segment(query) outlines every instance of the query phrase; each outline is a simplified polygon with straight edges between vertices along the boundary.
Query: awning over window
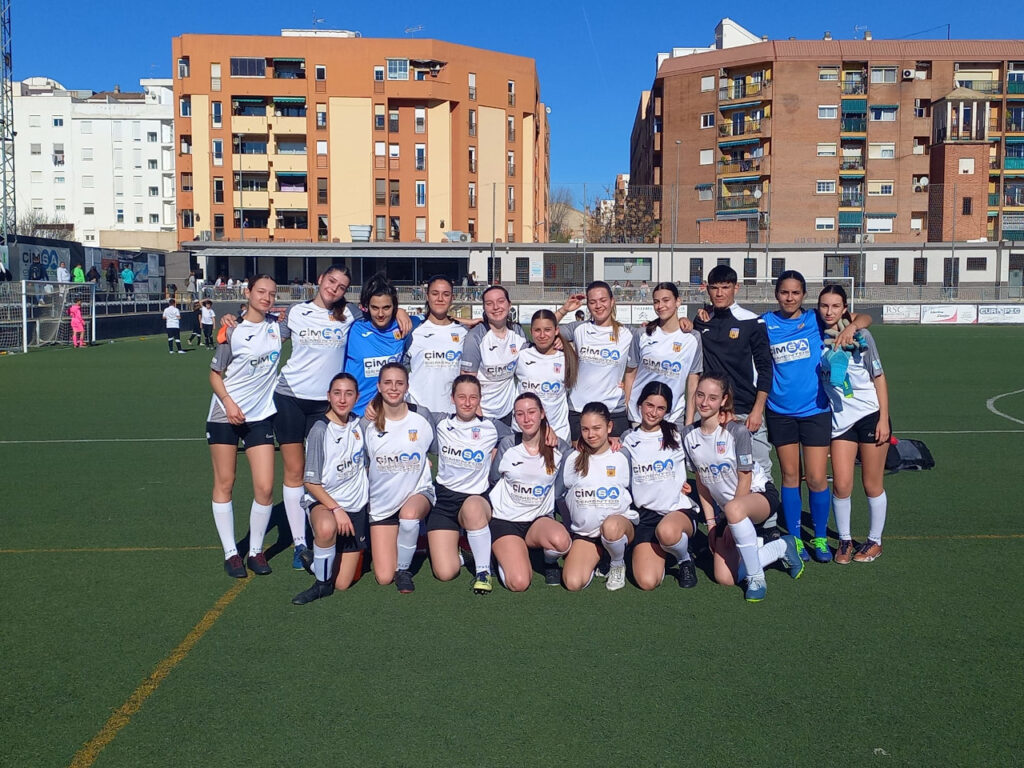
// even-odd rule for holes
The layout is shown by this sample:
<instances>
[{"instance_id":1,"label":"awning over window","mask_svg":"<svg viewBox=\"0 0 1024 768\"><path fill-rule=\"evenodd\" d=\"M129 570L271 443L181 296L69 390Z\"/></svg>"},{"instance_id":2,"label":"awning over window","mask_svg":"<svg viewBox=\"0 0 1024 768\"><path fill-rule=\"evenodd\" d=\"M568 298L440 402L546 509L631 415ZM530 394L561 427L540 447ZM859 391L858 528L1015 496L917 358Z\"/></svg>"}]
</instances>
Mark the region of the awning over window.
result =
<instances>
[{"instance_id":1,"label":"awning over window","mask_svg":"<svg viewBox=\"0 0 1024 768\"><path fill-rule=\"evenodd\" d=\"M284 62L303 63L305 58L288 57L273 57L274 62Z\"/></svg>"},{"instance_id":2,"label":"awning over window","mask_svg":"<svg viewBox=\"0 0 1024 768\"><path fill-rule=\"evenodd\" d=\"M299 104L305 104L306 100L305 97L286 97L274 96L273 99L274 103Z\"/></svg>"},{"instance_id":3,"label":"awning over window","mask_svg":"<svg viewBox=\"0 0 1024 768\"><path fill-rule=\"evenodd\" d=\"M900 105L896 104L872 104L872 109L898 109Z\"/></svg>"},{"instance_id":4,"label":"awning over window","mask_svg":"<svg viewBox=\"0 0 1024 768\"><path fill-rule=\"evenodd\" d=\"M867 105L866 99L850 99L842 101L841 110L844 114L862 114L866 113Z\"/></svg>"},{"instance_id":5,"label":"awning over window","mask_svg":"<svg viewBox=\"0 0 1024 768\"><path fill-rule=\"evenodd\" d=\"M712 189L714 185L710 183L703 183L695 185L695 189L700 190Z\"/></svg>"},{"instance_id":6,"label":"awning over window","mask_svg":"<svg viewBox=\"0 0 1024 768\"><path fill-rule=\"evenodd\" d=\"M719 147L723 148L751 144L756 144L760 142L760 138L751 138L749 139L735 140L719 143Z\"/></svg>"},{"instance_id":7,"label":"awning over window","mask_svg":"<svg viewBox=\"0 0 1024 768\"><path fill-rule=\"evenodd\" d=\"M308 174L305 172L295 172L277 171L275 175L279 178L305 178Z\"/></svg>"},{"instance_id":8,"label":"awning over window","mask_svg":"<svg viewBox=\"0 0 1024 768\"><path fill-rule=\"evenodd\" d=\"M756 175L750 176L741 176L722 179L723 183L728 184L742 182L752 181L756 181L760 179L760 176Z\"/></svg>"},{"instance_id":9,"label":"awning over window","mask_svg":"<svg viewBox=\"0 0 1024 768\"><path fill-rule=\"evenodd\" d=\"M889 218L893 219L897 217L897 213L880 213L872 212L865 215L869 218Z\"/></svg>"},{"instance_id":10,"label":"awning over window","mask_svg":"<svg viewBox=\"0 0 1024 768\"><path fill-rule=\"evenodd\" d=\"M238 96L232 98L232 101L242 104L264 104L266 100L264 97L254 97Z\"/></svg>"},{"instance_id":11,"label":"awning over window","mask_svg":"<svg viewBox=\"0 0 1024 768\"><path fill-rule=\"evenodd\" d=\"M839 226L860 226L862 222L862 213L859 211L847 212L849 211L839 211Z\"/></svg>"}]
</instances>

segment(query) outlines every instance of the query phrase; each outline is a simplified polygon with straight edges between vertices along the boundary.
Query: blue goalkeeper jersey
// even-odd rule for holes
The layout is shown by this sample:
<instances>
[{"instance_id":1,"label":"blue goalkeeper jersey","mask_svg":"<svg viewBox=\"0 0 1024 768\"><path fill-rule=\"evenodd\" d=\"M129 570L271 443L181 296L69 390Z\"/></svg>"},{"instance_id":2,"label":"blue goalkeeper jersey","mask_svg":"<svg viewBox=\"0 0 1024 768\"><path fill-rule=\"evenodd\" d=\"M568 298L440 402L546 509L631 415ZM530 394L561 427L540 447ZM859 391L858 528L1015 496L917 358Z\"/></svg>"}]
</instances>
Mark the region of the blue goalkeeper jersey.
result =
<instances>
[{"instance_id":1,"label":"blue goalkeeper jersey","mask_svg":"<svg viewBox=\"0 0 1024 768\"><path fill-rule=\"evenodd\" d=\"M353 411L357 416L362 417L366 407L376 393L376 386L380 369L389 362L402 362L411 337L411 333L404 339L399 337L398 323L394 321L385 329L379 329L366 317L354 321L348 336L344 366L344 370L353 375L358 383L359 398ZM412 320L414 329L422 322L422 317L414 316Z\"/></svg>"},{"instance_id":2,"label":"blue goalkeeper jersey","mask_svg":"<svg viewBox=\"0 0 1024 768\"><path fill-rule=\"evenodd\" d=\"M767 405L777 413L799 418L829 411L829 402L823 386L820 368L823 342L816 311L803 311L789 319L785 319L775 312L766 313L763 317L766 325L773 363L773 377Z\"/></svg>"}]
</instances>

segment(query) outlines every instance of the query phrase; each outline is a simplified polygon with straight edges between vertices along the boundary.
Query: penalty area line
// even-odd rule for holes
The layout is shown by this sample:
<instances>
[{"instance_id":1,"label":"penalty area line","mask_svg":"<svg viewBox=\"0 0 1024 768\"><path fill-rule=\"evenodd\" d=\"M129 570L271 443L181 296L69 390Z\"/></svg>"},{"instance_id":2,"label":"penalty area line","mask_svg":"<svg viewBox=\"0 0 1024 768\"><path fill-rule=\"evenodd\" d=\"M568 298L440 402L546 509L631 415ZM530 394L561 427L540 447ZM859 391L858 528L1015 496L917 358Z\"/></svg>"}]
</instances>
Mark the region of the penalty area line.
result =
<instances>
[{"instance_id":1,"label":"penalty area line","mask_svg":"<svg viewBox=\"0 0 1024 768\"><path fill-rule=\"evenodd\" d=\"M130 721L133 716L138 713L146 699L153 693L172 671L187 655L252 579L244 579L232 586L198 622L175 649L157 665L151 673L135 690L131 695L110 717L98 733L77 752L70 764L70 768L86 768L92 766L102 751Z\"/></svg>"},{"instance_id":2,"label":"penalty area line","mask_svg":"<svg viewBox=\"0 0 1024 768\"><path fill-rule=\"evenodd\" d=\"M1024 425L1024 420L1015 417L1007 414L999 410L995 407L995 403L1005 397L1024 393L1024 389L1018 389L1018 390L1002 393L990 398L986 402L986 408L995 415L1013 422Z\"/></svg>"}]
</instances>

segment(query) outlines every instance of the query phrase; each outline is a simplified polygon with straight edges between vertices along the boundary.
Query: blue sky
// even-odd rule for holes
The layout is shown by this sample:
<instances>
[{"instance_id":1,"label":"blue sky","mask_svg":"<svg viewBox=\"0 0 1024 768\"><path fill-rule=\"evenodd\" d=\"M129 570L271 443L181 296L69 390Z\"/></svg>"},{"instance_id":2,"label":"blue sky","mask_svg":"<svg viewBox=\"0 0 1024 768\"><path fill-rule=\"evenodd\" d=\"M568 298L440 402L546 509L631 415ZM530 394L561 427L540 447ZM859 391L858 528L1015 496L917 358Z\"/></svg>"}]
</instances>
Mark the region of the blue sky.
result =
<instances>
[{"instance_id":1,"label":"blue sky","mask_svg":"<svg viewBox=\"0 0 1024 768\"><path fill-rule=\"evenodd\" d=\"M151 3L14 0L12 37L15 79L46 74L70 88L110 89L115 82L128 90L142 77L171 76L170 38L183 33L279 34L281 28L310 26L314 10L326 27L358 30L366 37L403 37L407 27L423 26L417 35L532 57L537 61L543 99L551 109L551 187L568 186L579 196L586 182L589 196L614 182L615 174L628 171L629 135L641 91L653 82L655 54L679 46L702 46L712 43L714 25L726 15L753 32L775 38L819 38L827 28L837 39L859 36L854 27L870 28L875 38L945 38L947 22L953 38L1024 38L1024 14L1009 13L1010 4L988 6L981 12L967 2L943 10L942 4L900 3L864 0L856 6L815 2L735 2L728 4L655 2L526 0L507 2L450 0L438 3L392 0L388 3L327 0L291 2L181 0ZM940 9L928 14L921 11L929 6Z\"/></svg>"}]
</instances>

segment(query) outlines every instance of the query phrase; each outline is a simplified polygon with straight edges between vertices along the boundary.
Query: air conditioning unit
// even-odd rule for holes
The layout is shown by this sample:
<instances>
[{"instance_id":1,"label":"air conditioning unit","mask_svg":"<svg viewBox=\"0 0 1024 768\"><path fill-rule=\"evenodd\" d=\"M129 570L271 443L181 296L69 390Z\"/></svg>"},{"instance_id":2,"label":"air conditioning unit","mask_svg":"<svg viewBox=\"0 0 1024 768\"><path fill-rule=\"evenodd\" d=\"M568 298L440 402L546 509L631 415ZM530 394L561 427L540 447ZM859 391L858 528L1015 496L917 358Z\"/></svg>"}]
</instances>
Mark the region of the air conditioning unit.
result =
<instances>
[{"instance_id":1,"label":"air conditioning unit","mask_svg":"<svg viewBox=\"0 0 1024 768\"><path fill-rule=\"evenodd\" d=\"M874 234L858 234L855 238L855 242L866 243L874 243Z\"/></svg>"},{"instance_id":2,"label":"air conditioning unit","mask_svg":"<svg viewBox=\"0 0 1024 768\"><path fill-rule=\"evenodd\" d=\"M470 237L468 234L464 233L459 236L459 242L466 243L470 242Z\"/></svg>"},{"instance_id":3,"label":"air conditioning unit","mask_svg":"<svg viewBox=\"0 0 1024 768\"><path fill-rule=\"evenodd\" d=\"M915 185L914 188L914 192L922 192L924 191L924 187L920 185Z\"/></svg>"},{"instance_id":4,"label":"air conditioning unit","mask_svg":"<svg viewBox=\"0 0 1024 768\"><path fill-rule=\"evenodd\" d=\"M907 68L902 70L902 80L910 80L915 79L916 75L916 70Z\"/></svg>"}]
</instances>

